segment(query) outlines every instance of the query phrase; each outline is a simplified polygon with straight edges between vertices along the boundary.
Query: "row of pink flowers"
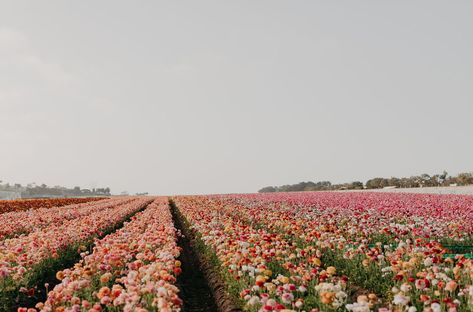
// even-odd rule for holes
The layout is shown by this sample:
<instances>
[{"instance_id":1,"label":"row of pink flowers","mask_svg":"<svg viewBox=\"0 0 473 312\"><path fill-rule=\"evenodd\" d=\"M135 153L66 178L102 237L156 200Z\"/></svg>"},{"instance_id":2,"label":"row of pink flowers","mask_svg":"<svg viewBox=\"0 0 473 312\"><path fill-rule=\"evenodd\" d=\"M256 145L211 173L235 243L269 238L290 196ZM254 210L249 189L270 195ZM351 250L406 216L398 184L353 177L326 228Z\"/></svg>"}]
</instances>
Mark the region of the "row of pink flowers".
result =
<instances>
[{"instance_id":1,"label":"row of pink flowers","mask_svg":"<svg viewBox=\"0 0 473 312\"><path fill-rule=\"evenodd\" d=\"M73 219L90 214L92 212L98 210L111 208L119 204L123 203L123 199L105 199L100 201L75 204L61 207L46 208L32 209L24 211L17 211L0 214L0 223L2 226L0 229L0 241L8 237L13 237L22 234L27 234L35 230L39 230L52 224L60 224L67 220Z\"/></svg>"},{"instance_id":2,"label":"row of pink flowers","mask_svg":"<svg viewBox=\"0 0 473 312\"><path fill-rule=\"evenodd\" d=\"M180 262L176 260L180 251L177 245L177 232L173 224L172 218L166 198L158 198L143 211L134 216L131 221L117 231L96 242L92 253L83 252L83 259L72 268L58 272L56 276L62 281L49 292L46 302L37 304L35 307L45 312L56 311L88 311L93 312L108 309L124 311L139 311L157 310L165 312L180 311L182 302L178 296L179 291L175 285L176 277L180 272Z\"/></svg>"},{"instance_id":3,"label":"row of pink flowers","mask_svg":"<svg viewBox=\"0 0 473 312\"><path fill-rule=\"evenodd\" d=\"M43 261L50 258L57 258L62 251L69 246L72 246L101 235L104 230L115 226L121 222L128 216L141 209L152 201L148 198L136 198L130 201L127 197L118 202L114 206L103 208L101 204L96 204L103 209L94 210L88 214L56 224L50 224L50 225L25 235L10 239L6 239L0 242L0 286L4 279L11 278L15 281L19 282L23 279L28 279L28 274L30 270Z\"/></svg>"},{"instance_id":4,"label":"row of pink flowers","mask_svg":"<svg viewBox=\"0 0 473 312\"><path fill-rule=\"evenodd\" d=\"M449 238L458 240L471 239L473 235L473 196L461 195L416 194L400 193L349 192L300 192L302 193L249 194L228 196L239 202L248 205L259 205L263 207L273 204L287 207L287 209L300 208L298 214L310 217L325 216L331 217L342 216L357 222L362 222L363 228L363 233L381 229L387 233L401 236L411 232L417 236ZM404 226L395 220L410 220Z\"/></svg>"}]
</instances>

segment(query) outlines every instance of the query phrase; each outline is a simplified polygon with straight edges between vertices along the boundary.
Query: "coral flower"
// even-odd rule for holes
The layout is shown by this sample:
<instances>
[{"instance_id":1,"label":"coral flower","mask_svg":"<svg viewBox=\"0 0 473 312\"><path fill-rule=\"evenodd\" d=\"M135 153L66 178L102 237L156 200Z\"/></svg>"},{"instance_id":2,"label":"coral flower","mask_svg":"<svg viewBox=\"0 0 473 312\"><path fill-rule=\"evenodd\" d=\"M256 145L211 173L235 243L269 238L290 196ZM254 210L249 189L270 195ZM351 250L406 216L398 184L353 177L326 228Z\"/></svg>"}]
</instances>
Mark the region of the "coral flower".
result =
<instances>
[{"instance_id":1,"label":"coral flower","mask_svg":"<svg viewBox=\"0 0 473 312\"><path fill-rule=\"evenodd\" d=\"M445 286L445 290L450 291L448 292L452 292L456 290L458 285L455 281L452 280L452 281L447 282Z\"/></svg>"}]
</instances>

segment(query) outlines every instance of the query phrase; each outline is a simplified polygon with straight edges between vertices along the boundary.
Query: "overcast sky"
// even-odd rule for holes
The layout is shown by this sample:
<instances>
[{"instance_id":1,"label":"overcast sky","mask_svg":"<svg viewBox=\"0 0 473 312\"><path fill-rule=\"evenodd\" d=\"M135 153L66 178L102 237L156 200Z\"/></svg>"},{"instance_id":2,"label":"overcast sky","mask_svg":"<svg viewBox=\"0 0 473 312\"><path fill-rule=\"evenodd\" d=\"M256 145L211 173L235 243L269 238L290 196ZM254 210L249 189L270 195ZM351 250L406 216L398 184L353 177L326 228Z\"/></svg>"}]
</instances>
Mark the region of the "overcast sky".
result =
<instances>
[{"instance_id":1,"label":"overcast sky","mask_svg":"<svg viewBox=\"0 0 473 312\"><path fill-rule=\"evenodd\" d=\"M159 194L253 192L264 186L296 183L304 180L341 182L380 176L388 177L440 172L445 169L451 173L473 170L473 1L119 1L0 1L0 179L11 182L90 187L110 186L113 192L142 191Z\"/></svg>"}]
</instances>

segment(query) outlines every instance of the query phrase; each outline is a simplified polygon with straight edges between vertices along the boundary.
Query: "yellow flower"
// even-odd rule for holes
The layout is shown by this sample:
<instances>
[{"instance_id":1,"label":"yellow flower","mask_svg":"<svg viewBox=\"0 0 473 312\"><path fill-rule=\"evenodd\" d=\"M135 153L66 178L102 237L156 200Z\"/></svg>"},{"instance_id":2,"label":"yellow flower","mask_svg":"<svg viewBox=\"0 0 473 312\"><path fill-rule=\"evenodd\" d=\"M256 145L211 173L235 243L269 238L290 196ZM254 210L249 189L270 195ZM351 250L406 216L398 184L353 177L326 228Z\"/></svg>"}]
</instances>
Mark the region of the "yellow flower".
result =
<instances>
[{"instance_id":1,"label":"yellow flower","mask_svg":"<svg viewBox=\"0 0 473 312\"><path fill-rule=\"evenodd\" d=\"M373 293L370 293L368 296L369 299L373 301L376 300L377 300L377 295Z\"/></svg>"},{"instance_id":2,"label":"yellow flower","mask_svg":"<svg viewBox=\"0 0 473 312\"><path fill-rule=\"evenodd\" d=\"M325 304L330 304L334 301L335 295L335 293L333 292L321 292L320 296L321 298L321 302Z\"/></svg>"},{"instance_id":3,"label":"yellow flower","mask_svg":"<svg viewBox=\"0 0 473 312\"><path fill-rule=\"evenodd\" d=\"M320 266L322 263L320 259L318 258L313 258L312 261L313 264L317 266Z\"/></svg>"},{"instance_id":4,"label":"yellow flower","mask_svg":"<svg viewBox=\"0 0 473 312\"><path fill-rule=\"evenodd\" d=\"M328 266L330 267L327 267L326 272L331 275L337 274L336 273L336 268L332 266Z\"/></svg>"},{"instance_id":5,"label":"yellow flower","mask_svg":"<svg viewBox=\"0 0 473 312\"><path fill-rule=\"evenodd\" d=\"M281 283L285 284L289 283L289 278L285 276L281 275L277 278Z\"/></svg>"},{"instance_id":6,"label":"yellow flower","mask_svg":"<svg viewBox=\"0 0 473 312\"><path fill-rule=\"evenodd\" d=\"M268 291L269 292L274 292L276 288L276 285L272 283L268 283L264 284Z\"/></svg>"}]
</instances>

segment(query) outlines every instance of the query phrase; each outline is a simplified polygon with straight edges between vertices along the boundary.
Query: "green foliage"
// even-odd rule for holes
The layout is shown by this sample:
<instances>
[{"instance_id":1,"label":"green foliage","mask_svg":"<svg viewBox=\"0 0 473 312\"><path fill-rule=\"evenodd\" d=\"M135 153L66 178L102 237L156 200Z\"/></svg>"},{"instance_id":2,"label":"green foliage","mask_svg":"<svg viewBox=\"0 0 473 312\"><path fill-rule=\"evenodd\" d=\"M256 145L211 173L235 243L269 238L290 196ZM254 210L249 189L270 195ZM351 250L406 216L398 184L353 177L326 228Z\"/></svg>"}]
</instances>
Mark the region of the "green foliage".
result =
<instances>
[{"instance_id":1,"label":"green foliage","mask_svg":"<svg viewBox=\"0 0 473 312\"><path fill-rule=\"evenodd\" d=\"M364 259L361 255L347 261L343 256L343 252L329 249L323 250L322 263L329 264L337 268L337 273L340 275L346 275L349 281L353 286L351 295L356 295L355 290L368 293L373 292L381 298L387 299L385 296L387 295L392 287L392 273L388 272L384 274L381 270L381 267L374 263L370 263L367 267L362 264Z\"/></svg>"}]
</instances>

